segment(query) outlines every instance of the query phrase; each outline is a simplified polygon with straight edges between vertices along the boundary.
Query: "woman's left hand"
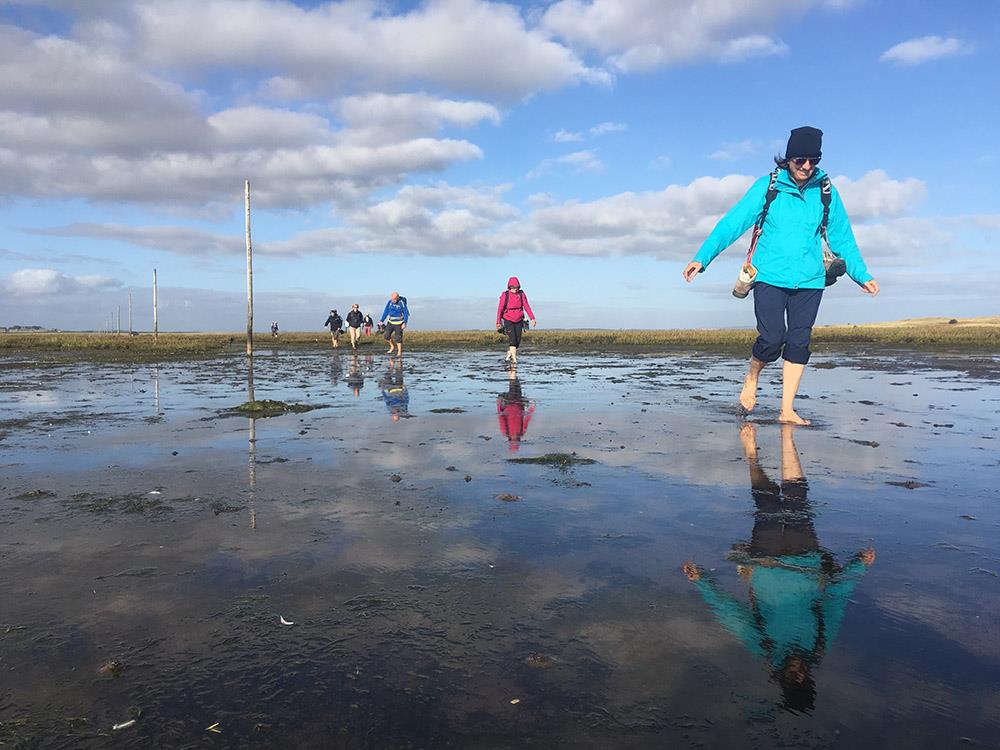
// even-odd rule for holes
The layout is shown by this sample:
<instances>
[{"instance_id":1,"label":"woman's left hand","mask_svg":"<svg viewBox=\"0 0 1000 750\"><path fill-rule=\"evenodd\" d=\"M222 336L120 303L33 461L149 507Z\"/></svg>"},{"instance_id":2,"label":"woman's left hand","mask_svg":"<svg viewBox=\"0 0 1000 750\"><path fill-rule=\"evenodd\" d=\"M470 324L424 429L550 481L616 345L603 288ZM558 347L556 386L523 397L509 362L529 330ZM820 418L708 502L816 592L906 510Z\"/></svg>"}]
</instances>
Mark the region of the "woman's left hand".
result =
<instances>
[{"instance_id":1,"label":"woman's left hand","mask_svg":"<svg viewBox=\"0 0 1000 750\"><path fill-rule=\"evenodd\" d=\"M537 320L532 320L531 322L531 326L533 327L537 327Z\"/></svg>"},{"instance_id":2,"label":"woman's left hand","mask_svg":"<svg viewBox=\"0 0 1000 750\"><path fill-rule=\"evenodd\" d=\"M877 281L872 279L862 285L863 292L870 294L874 297L879 293L880 289L879 285Z\"/></svg>"}]
</instances>

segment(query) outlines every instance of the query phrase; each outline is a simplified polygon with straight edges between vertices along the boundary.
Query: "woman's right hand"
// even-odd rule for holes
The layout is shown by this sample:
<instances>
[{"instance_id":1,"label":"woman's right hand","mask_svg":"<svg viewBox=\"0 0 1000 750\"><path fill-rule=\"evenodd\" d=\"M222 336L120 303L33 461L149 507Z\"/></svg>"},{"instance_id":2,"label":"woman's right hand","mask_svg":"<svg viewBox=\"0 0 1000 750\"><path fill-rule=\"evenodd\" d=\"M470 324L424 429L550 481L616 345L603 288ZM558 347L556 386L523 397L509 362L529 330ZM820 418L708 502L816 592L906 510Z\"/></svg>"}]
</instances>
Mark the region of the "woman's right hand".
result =
<instances>
[{"instance_id":1,"label":"woman's right hand","mask_svg":"<svg viewBox=\"0 0 1000 750\"><path fill-rule=\"evenodd\" d=\"M703 265L699 262L695 261L691 261L685 268L683 272L683 276L686 282L691 283L697 274L703 270Z\"/></svg>"}]
</instances>

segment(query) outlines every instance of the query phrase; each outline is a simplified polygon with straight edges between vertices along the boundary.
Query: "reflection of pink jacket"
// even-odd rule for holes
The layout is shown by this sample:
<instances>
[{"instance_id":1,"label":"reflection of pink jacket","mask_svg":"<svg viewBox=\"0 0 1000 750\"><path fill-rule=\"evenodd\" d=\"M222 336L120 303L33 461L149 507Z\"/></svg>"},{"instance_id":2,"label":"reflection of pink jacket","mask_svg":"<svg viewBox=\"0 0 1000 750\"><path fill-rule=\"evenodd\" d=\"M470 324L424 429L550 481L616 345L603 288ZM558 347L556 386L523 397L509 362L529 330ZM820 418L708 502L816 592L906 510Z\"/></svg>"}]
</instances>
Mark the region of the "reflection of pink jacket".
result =
<instances>
[{"instance_id":1,"label":"reflection of pink jacket","mask_svg":"<svg viewBox=\"0 0 1000 750\"><path fill-rule=\"evenodd\" d=\"M509 440L509 448L511 452L518 451L520 440L524 435L531 420L535 407L529 404L525 410L525 402L521 400L512 400L500 395L497 400L498 421L501 432Z\"/></svg>"},{"instance_id":2,"label":"reflection of pink jacket","mask_svg":"<svg viewBox=\"0 0 1000 750\"><path fill-rule=\"evenodd\" d=\"M517 286L520 292L512 293L508 290L500 295L497 313L497 325L499 326L501 319L513 322L518 322L522 320L526 313L529 320L534 320L534 316L525 293L520 288L519 280L515 277L511 277L508 282L508 287Z\"/></svg>"}]
</instances>

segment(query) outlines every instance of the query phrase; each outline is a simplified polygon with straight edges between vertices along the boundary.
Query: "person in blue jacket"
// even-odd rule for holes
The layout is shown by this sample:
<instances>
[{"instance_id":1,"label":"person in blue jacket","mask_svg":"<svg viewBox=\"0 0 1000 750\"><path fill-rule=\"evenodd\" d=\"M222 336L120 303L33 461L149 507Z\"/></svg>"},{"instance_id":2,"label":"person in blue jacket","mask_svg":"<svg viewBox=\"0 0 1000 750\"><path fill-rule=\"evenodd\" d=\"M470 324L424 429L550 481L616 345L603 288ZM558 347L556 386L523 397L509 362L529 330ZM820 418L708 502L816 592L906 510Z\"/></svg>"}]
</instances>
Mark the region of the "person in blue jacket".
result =
<instances>
[{"instance_id":1,"label":"person in blue jacket","mask_svg":"<svg viewBox=\"0 0 1000 750\"><path fill-rule=\"evenodd\" d=\"M755 425L746 422L740 434L750 471L751 492L756 506L751 542L736 544L728 558L737 564L738 574L748 587L748 604L744 604L725 591L690 560L682 567L686 576L695 584L719 623L755 655L766 660L772 679L781 686L784 707L795 712L808 712L814 707L816 690L813 672L835 640L855 585L874 562L876 553L871 547L856 554L845 566L838 566L831 553L821 548L813 525L813 511L807 497L808 488L794 443L791 425L782 425L782 481L780 486L769 479L758 462Z\"/></svg>"},{"instance_id":2,"label":"person in blue jacket","mask_svg":"<svg viewBox=\"0 0 1000 750\"><path fill-rule=\"evenodd\" d=\"M380 319L380 325L384 325L384 336L389 344L387 354L392 355L395 343L397 356L402 356L402 348L403 332L408 322L409 314L406 298L401 296L394 290L387 302Z\"/></svg>"},{"instance_id":3,"label":"person in blue jacket","mask_svg":"<svg viewBox=\"0 0 1000 750\"><path fill-rule=\"evenodd\" d=\"M753 289L758 335L740 396L740 403L747 412L755 408L759 375L765 366L783 356L783 391L779 421L795 424L810 424L794 410L794 401L810 353L809 342L826 282L820 227L824 213L821 184L827 174L818 168L821 157L822 130L804 126L791 131L784 158L777 157L776 196L768 208L752 260L757 272ZM741 199L717 224L682 274L689 283L760 218L763 213L770 175L758 179ZM827 235L832 251L844 261L847 273L867 294L877 295L880 289L861 256L839 193L831 187Z\"/></svg>"}]
</instances>

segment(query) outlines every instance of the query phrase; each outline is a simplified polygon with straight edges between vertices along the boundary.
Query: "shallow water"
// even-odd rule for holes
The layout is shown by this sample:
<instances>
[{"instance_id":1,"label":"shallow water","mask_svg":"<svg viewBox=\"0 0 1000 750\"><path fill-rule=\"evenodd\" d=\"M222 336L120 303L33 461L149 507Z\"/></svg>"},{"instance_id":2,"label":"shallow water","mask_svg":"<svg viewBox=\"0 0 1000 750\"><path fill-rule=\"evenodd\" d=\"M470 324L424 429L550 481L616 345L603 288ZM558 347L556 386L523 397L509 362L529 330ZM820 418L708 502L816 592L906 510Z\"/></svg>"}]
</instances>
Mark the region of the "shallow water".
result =
<instances>
[{"instance_id":1,"label":"shallow water","mask_svg":"<svg viewBox=\"0 0 1000 750\"><path fill-rule=\"evenodd\" d=\"M0 747L689 747L1000 748L1000 451L1000 363L997 358L854 351L814 357L798 408L816 425L782 432L775 419L778 387L768 371L750 428L733 405L744 363L720 355L525 355L515 381L492 354L413 352L399 369L383 358L321 352L257 355L255 396L323 406L311 412L252 420L223 413L246 399L244 362L238 358L139 366L0 359ZM510 462L554 453L595 462L557 465Z\"/></svg>"}]
</instances>

